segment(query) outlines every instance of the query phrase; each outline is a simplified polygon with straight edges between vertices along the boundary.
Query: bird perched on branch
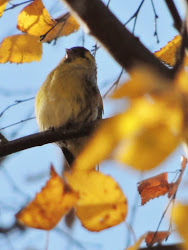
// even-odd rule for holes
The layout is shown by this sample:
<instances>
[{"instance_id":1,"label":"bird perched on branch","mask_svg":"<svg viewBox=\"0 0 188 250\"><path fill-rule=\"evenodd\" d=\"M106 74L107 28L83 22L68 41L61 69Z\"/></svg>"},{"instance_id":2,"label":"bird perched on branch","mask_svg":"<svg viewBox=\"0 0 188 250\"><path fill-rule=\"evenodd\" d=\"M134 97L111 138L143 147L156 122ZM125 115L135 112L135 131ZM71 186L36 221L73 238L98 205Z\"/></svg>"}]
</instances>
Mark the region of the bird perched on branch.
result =
<instances>
[{"instance_id":1,"label":"bird perched on branch","mask_svg":"<svg viewBox=\"0 0 188 250\"><path fill-rule=\"evenodd\" d=\"M102 118L103 106L102 99L97 84L97 69L95 59L88 50L83 47L74 47L70 49L66 49L66 54L54 70L49 74L39 90L36 97L35 108L36 117L40 132L52 128L62 127L65 126L66 128L77 123L84 124L88 122L97 120ZM86 136L81 138L62 141L58 141L57 144L61 147L67 161L71 165L86 143L88 138Z\"/></svg>"}]
</instances>

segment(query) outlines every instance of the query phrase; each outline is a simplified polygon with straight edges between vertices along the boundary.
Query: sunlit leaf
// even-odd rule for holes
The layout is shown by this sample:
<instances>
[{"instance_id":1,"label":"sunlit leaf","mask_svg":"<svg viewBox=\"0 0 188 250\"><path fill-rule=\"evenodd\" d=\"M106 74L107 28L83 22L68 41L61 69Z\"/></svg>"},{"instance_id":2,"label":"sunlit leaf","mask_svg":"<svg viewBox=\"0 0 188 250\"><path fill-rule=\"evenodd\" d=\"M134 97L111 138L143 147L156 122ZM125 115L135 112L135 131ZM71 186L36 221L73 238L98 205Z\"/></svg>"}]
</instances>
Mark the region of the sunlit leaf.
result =
<instances>
[{"instance_id":1,"label":"sunlit leaf","mask_svg":"<svg viewBox=\"0 0 188 250\"><path fill-rule=\"evenodd\" d=\"M179 204L175 205L173 212L173 216L172 218L175 224L176 224L177 230L180 235L184 240L185 241L183 250L184 249L188 249L188 215L188 206L187 204L183 204L177 203Z\"/></svg>"},{"instance_id":2,"label":"sunlit leaf","mask_svg":"<svg viewBox=\"0 0 188 250\"><path fill-rule=\"evenodd\" d=\"M44 35L49 29L53 27L56 22L52 20L48 12L45 8L41 0L34 0L31 4L27 5L20 13L18 16L18 23L17 28L23 32L25 32L32 35L39 36Z\"/></svg>"},{"instance_id":3,"label":"sunlit leaf","mask_svg":"<svg viewBox=\"0 0 188 250\"><path fill-rule=\"evenodd\" d=\"M77 193L67 188L61 178L60 178L52 167L51 170L51 177L46 184L46 185L36 196L34 200L30 203L16 215L17 219L22 223L27 226L35 228L49 230L55 226L66 212L75 205L76 201L77 201L78 197Z\"/></svg>"},{"instance_id":4,"label":"sunlit leaf","mask_svg":"<svg viewBox=\"0 0 188 250\"><path fill-rule=\"evenodd\" d=\"M112 177L104 175L102 173L94 171L74 171L74 169L71 173L66 175L68 182L72 189L76 191L79 195L79 199L76 206L76 213L83 225L85 227L89 230L94 231L100 231L107 228L114 226L122 222L125 218L127 214L127 202L125 197L118 184L114 181Z\"/></svg>"},{"instance_id":5,"label":"sunlit leaf","mask_svg":"<svg viewBox=\"0 0 188 250\"><path fill-rule=\"evenodd\" d=\"M0 3L0 18L2 16L7 4L7 2L10 0L1 0Z\"/></svg>"},{"instance_id":6,"label":"sunlit leaf","mask_svg":"<svg viewBox=\"0 0 188 250\"><path fill-rule=\"evenodd\" d=\"M87 146L76 159L73 167L79 169L91 169L102 160L107 159L114 150L123 140L127 141L132 148L126 156L126 160L137 168L144 170L152 168L155 165L163 160L176 146L179 140L178 135L182 127L182 114L181 109L176 102L166 103L162 101L153 102L146 98L141 98L135 100L130 107L125 113L116 116L101 124L97 132L93 136ZM159 143L165 141L165 144L161 146L160 152L162 156L154 156L156 158L153 165L149 166L148 163L150 163L149 158L144 166L142 158L139 166L136 162L140 160L141 155L136 155L140 151L133 150L140 147L142 142L139 139L139 135L141 140L146 135L145 144L145 150L150 140L150 153L156 154L155 149L160 147ZM152 152L151 140L155 140L155 148ZM154 132L159 132L160 137L158 139ZM118 155L118 159L121 160L120 155ZM125 151L116 151L120 153ZM130 153L133 158L130 159ZM171 146L167 144L171 142ZM170 146L169 150L166 146ZM113 155L117 158L117 154ZM165 140L164 136L167 136ZM170 142L167 142L169 138ZM151 158L152 156L147 156Z\"/></svg>"},{"instance_id":7,"label":"sunlit leaf","mask_svg":"<svg viewBox=\"0 0 188 250\"><path fill-rule=\"evenodd\" d=\"M141 236L139 239L138 239L134 245L127 248L124 250L138 250L142 242L145 238L146 235Z\"/></svg>"},{"instance_id":8,"label":"sunlit leaf","mask_svg":"<svg viewBox=\"0 0 188 250\"><path fill-rule=\"evenodd\" d=\"M126 164L134 167L139 170L143 171L145 170L149 170L159 165L163 161L175 150L178 145L180 141L180 137L176 137L175 134L170 131L169 128L162 125L158 125L148 129L144 129L134 136L127 139L118 147L115 153L115 159Z\"/></svg>"},{"instance_id":9,"label":"sunlit leaf","mask_svg":"<svg viewBox=\"0 0 188 250\"><path fill-rule=\"evenodd\" d=\"M46 34L43 40L41 41L46 42L50 42L53 40L63 36L66 36L78 30L80 26L76 20L75 20L73 16L72 16L68 13L67 13L63 15L56 19L55 18L56 24L52 30Z\"/></svg>"},{"instance_id":10,"label":"sunlit leaf","mask_svg":"<svg viewBox=\"0 0 188 250\"><path fill-rule=\"evenodd\" d=\"M157 57L164 62L169 65L172 66L175 64L176 60L176 58L177 52L181 44L181 40L182 40L180 35L178 35L173 39L165 46L159 50L160 51L155 52L155 56Z\"/></svg>"},{"instance_id":11,"label":"sunlit leaf","mask_svg":"<svg viewBox=\"0 0 188 250\"><path fill-rule=\"evenodd\" d=\"M23 63L27 62L28 63L34 61L38 61L41 59L42 53L42 45L38 37L33 36L31 35L26 34L22 35L17 35L6 37L2 42L0 46L0 63L4 63L8 62L15 63Z\"/></svg>"},{"instance_id":12,"label":"sunlit leaf","mask_svg":"<svg viewBox=\"0 0 188 250\"><path fill-rule=\"evenodd\" d=\"M169 237L170 233L169 231L158 231L157 233L155 232L148 232L146 236L145 241L148 247L149 245L150 247L154 245L153 244L157 243L160 244Z\"/></svg>"},{"instance_id":13,"label":"sunlit leaf","mask_svg":"<svg viewBox=\"0 0 188 250\"><path fill-rule=\"evenodd\" d=\"M153 199L162 195L165 195L169 190L169 184L167 178L167 173L163 173L158 175L144 180L139 183L138 187L138 191L141 197L141 204L143 205L151 199Z\"/></svg>"},{"instance_id":14,"label":"sunlit leaf","mask_svg":"<svg viewBox=\"0 0 188 250\"><path fill-rule=\"evenodd\" d=\"M165 90L170 87L168 80L159 75L158 72L157 72L153 70L155 69L140 65L136 67L130 72L131 79L126 82L119 87L112 95L111 97L114 98L123 98L121 97L137 98L146 94L149 93L157 94Z\"/></svg>"}]
</instances>

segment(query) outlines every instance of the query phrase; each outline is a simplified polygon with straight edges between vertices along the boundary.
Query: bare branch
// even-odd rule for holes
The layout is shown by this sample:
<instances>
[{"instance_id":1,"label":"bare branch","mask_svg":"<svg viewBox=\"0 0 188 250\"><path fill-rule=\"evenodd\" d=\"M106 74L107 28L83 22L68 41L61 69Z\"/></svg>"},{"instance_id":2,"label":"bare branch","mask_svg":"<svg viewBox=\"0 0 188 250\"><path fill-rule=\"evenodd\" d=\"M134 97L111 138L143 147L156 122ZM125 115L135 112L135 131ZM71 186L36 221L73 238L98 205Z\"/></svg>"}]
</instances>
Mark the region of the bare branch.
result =
<instances>
[{"instance_id":1,"label":"bare branch","mask_svg":"<svg viewBox=\"0 0 188 250\"><path fill-rule=\"evenodd\" d=\"M37 133L17 139L0 144L0 157L1 157L14 153L30 148L38 146L42 146L42 145L54 142L61 140L64 140L78 138L89 135L99 124L102 121L94 121L83 126L83 124L75 124L69 129L64 128L66 127L55 128L43 132Z\"/></svg>"},{"instance_id":2,"label":"bare branch","mask_svg":"<svg viewBox=\"0 0 188 250\"><path fill-rule=\"evenodd\" d=\"M105 5L102 1L98 0L92 0L94 1L86 0L61 0L66 3L75 16L80 22L85 24L90 34L100 41L103 45L108 51L123 68L129 71L134 64L135 66L135 62L143 63L144 62L149 64L152 66L162 74L170 78L173 78L173 71L167 67L160 61L132 34L127 30L124 26L112 13Z\"/></svg>"},{"instance_id":3,"label":"bare branch","mask_svg":"<svg viewBox=\"0 0 188 250\"><path fill-rule=\"evenodd\" d=\"M179 32L180 33L181 33L182 23L182 21L177 9L173 1L174 0L165 0L165 1L172 16L174 22L174 26Z\"/></svg>"}]
</instances>

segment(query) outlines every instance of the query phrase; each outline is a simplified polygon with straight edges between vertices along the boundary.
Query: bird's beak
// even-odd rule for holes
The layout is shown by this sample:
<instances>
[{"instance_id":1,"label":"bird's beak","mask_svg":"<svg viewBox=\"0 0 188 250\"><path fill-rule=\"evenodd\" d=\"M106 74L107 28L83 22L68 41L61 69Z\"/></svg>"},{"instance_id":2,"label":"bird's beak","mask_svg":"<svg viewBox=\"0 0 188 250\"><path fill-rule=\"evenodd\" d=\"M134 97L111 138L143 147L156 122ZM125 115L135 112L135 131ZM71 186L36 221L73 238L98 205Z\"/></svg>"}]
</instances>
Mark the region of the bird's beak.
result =
<instances>
[{"instance_id":1,"label":"bird's beak","mask_svg":"<svg viewBox=\"0 0 188 250\"><path fill-rule=\"evenodd\" d=\"M65 54L66 58L70 58L73 57L73 53L71 49L65 49L66 51L66 56Z\"/></svg>"}]
</instances>

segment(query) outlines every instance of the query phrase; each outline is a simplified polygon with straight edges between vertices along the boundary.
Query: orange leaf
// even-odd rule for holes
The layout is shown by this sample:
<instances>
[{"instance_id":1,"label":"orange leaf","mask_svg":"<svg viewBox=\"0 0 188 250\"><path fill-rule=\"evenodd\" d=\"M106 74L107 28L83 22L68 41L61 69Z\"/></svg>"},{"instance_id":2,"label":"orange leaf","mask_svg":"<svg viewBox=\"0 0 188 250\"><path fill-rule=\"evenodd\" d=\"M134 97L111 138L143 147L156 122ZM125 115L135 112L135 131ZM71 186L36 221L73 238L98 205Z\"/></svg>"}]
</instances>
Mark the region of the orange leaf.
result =
<instances>
[{"instance_id":1,"label":"orange leaf","mask_svg":"<svg viewBox=\"0 0 188 250\"><path fill-rule=\"evenodd\" d=\"M166 172L150 178L149 178L140 182L138 187L138 191L141 196L141 204L143 205L151 199L153 199L162 195L165 195L169 190L169 184L167 180L167 174Z\"/></svg>"},{"instance_id":2,"label":"orange leaf","mask_svg":"<svg viewBox=\"0 0 188 250\"><path fill-rule=\"evenodd\" d=\"M26 34L24 35L17 35L6 37L2 42L0 46L0 63L4 63L8 62L15 63L23 63L27 62L28 63L34 61L38 61L41 59L42 53L42 45L40 41L39 42L39 38L31 35Z\"/></svg>"},{"instance_id":3,"label":"orange leaf","mask_svg":"<svg viewBox=\"0 0 188 250\"><path fill-rule=\"evenodd\" d=\"M169 231L160 231L156 233L157 232L153 232L151 231L149 232L148 232L146 236L145 241L148 247L149 246L154 246L152 245L156 243L160 244L169 237L170 233Z\"/></svg>"},{"instance_id":4,"label":"orange leaf","mask_svg":"<svg viewBox=\"0 0 188 250\"><path fill-rule=\"evenodd\" d=\"M55 18L56 24L52 30L48 32L47 33L44 37L43 42L50 42L53 40L63 36L66 36L78 30L80 26L74 18L73 16L72 16L68 13L67 13L63 15L56 19Z\"/></svg>"},{"instance_id":5,"label":"orange leaf","mask_svg":"<svg viewBox=\"0 0 188 250\"><path fill-rule=\"evenodd\" d=\"M79 199L76 206L76 213L85 228L92 231L100 231L107 228L114 226L122 222L125 218L127 214L127 203L126 199L117 183L113 179L112 177L104 175L102 173L94 171L73 171L69 174L67 173L66 175L68 182L72 189L76 191L79 195Z\"/></svg>"},{"instance_id":6,"label":"orange leaf","mask_svg":"<svg viewBox=\"0 0 188 250\"><path fill-rule=\"evenodd\" d=\"M41 0L34 0L31 4L27 5L20 13L18 16L18 23L17 28L23 32L25 32L32 35L39 36L44 35L49 29L53 27L56 22L52 20L48 12L45 8Z\"/></svg>"},{"instance_id":7,"label":"orange leaf","mask_svg":"<svg viewBox=\"0 0 188 250\"><path fill-rule=\"evenodd\" d=\"M49 230L53 228L67 211L74 206L78 198L77 193L67 188L61 178L58 176L53 167L51 167L51 177L46 184L46 186L42 189L40 193L37 194L34 200L30 203L16 215L17 219L22 223L27 226L40 229Z\"/></svg>"},{"instance_id":8,"label":"orange leaf","mask_svg":"<svg viewBox=\"0 0 188 250\"><path fill-rule=\"evenodd\" d=\"M8 1L10 0L1 0L0 3L0 18L2 16Z\"/></svg>"},{"instance_id":9,"label":"orange leaf","mask_svg":"<svg viewBox=\"0 0 188 250\"><path fill-rule=\"evenodd\" d=\"M165 46L159 50L160 51L155 52L155 56L159 58L162 61L170 66L174 66L174 65L176 61L177 52L180 47L182 38L180 37L182 36L178 35L173 39Z\"/></svg>"}]
</instances>

